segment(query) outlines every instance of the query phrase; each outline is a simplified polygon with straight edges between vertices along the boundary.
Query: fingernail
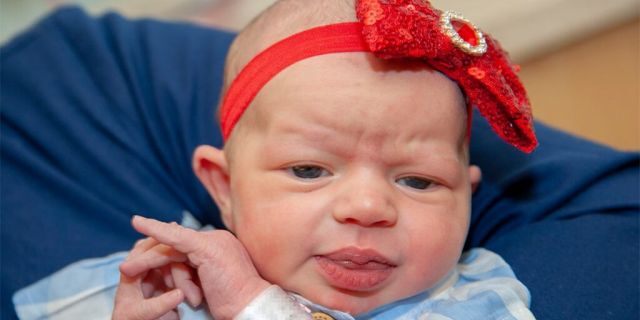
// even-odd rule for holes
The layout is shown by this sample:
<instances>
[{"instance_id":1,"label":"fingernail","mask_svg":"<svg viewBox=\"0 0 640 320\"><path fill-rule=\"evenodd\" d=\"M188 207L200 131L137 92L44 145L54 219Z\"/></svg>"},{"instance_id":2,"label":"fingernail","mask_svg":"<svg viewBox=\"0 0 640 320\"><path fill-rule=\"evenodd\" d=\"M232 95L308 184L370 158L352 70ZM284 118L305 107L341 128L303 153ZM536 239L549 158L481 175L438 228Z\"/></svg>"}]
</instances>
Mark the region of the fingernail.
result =
<instances>
[{"instance_id":1,"label":"fingernail","mask_svg":"<svg viewBox=\"0 0 640 320\"><path fill-rule=\"evenodd\" d=\"M186 293L185 291L186 299L187 301L190 306L196 308L194 307L198 307L199 303L197 297L193 296L193 294L186 295Z\"/></svg>"}]
</instances>

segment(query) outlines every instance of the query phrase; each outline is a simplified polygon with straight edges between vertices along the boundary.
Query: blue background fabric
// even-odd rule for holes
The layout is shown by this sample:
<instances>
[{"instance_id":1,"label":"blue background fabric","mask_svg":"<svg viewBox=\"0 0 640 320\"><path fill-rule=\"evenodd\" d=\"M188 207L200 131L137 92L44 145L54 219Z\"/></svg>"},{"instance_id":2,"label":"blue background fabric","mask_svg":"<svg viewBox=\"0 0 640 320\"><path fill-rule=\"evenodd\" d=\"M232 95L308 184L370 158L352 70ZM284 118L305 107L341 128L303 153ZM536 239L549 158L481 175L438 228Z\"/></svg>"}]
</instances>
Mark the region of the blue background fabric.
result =
<instances>
[{"instance_id":1,"label":"blue background fabric","mask_svg":"<svg viewBox=\"0 0 640 320\"><path fill-rule=\"evenodd\" d=\"M128 249L139 236L129 226L130 215L137 213L167 221L180 220L183 211L189 211L202 222L223 227L214 204L191 172L191 153L198 144L221 145L220 134L214 120L214 108L218 100L224 57L234 34L187 24L143 20L131 21L113 13L94 19L78 8L61 8L0 49L1 218L1 319L15 318L10 298L15 291L77 260ZM532 155L525 155L500 141L476 113L473 124L472 161L483 168L483 182L473 198L472 224L467 247L483 246L502 255L532 292L532 310L539 319L633 319L639 317L639 267L640 158L636 152L619 152L536 123L541 146Z\"/></svg>"}]
</instances>

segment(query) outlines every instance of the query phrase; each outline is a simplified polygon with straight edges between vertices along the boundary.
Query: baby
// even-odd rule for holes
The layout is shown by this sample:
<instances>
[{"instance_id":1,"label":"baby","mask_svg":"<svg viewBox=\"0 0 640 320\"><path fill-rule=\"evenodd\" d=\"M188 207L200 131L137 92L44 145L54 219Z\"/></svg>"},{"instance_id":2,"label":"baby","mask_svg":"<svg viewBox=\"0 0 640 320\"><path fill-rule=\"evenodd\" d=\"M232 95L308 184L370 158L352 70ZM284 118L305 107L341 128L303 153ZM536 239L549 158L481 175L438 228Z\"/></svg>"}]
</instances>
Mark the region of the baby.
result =
<instances>
[{"instance_id":1,"label":"baby","mask_svg":"<svg viewBox=\"0 0 640 320\"><path fill-rule=\"evenodd\" d=\"M530 318L526 290L519 282L495 270L511 270L496 255L484 250L474 251L459 263L469 226L471 192L481 179L480 169L469 164L469 105L477 105L506 141L527 152L536 147L526 96L502 50L460 15L435 11L427 1L392 1L284 0L271 7L238 36L227 59L225 97L220 116L225 143L224 150L202 145L194 152L193 169L219 207L224 223L232 233L220 230L202 232L135 216L132 226L151 238L138 242L121 268L122 276L116 297L114 318L146 319L176 316L173 310L185 299L196 306L204 299L214 319L306 319L313 313L317 319L360 317L411 318L425 317L444 305L429 304L430 299L447 296L462 302L486 287L500 300L505 313L517 318ZM501 311L483 306L479 310L493 314L475 315L470 304L465 317L493 318ZM466 284L465 295L451 291ZM472 279L471 274L486 276Z\"/></svg>"}]
</instances>

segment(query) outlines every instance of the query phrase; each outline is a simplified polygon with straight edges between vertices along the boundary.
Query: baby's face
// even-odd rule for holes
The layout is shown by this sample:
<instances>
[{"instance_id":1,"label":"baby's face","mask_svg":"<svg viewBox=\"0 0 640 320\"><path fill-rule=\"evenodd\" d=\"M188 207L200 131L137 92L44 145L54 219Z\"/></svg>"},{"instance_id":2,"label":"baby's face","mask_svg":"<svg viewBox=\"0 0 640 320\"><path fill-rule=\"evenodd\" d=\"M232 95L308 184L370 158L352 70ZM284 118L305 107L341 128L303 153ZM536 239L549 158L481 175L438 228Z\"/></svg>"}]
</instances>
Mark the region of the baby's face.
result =
<instances>
[{"instance_id":1,"label":"baby's face","mask_svg":"<svg viewBox=\"0 0 640 320\"><path fill-rule=\"evenodd\" d=\"M246 247L261 275L267 280L325 306L358 314L390 302L410 296L431 287L451 271L459 258L468 229L471 191L468 165L464 151L465 114L463 98L457 86L442 75L422 67L404 68L390 67L364 53L346 53L321 56L299 62L280 73L265 86L245 115L232 140L235 145L229 166L231 214L225 219L228 225Z\"/></svg>"}]
</instances>

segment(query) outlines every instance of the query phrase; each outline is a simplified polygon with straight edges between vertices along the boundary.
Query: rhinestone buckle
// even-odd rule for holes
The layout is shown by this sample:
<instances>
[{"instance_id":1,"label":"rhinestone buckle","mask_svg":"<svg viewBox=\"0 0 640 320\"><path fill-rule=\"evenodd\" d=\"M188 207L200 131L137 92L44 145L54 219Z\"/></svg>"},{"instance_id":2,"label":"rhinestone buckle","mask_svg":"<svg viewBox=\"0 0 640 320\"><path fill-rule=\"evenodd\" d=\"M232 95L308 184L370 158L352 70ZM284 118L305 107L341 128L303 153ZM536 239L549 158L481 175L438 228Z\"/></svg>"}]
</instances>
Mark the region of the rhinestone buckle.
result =
<instances>
[{"instance_id":1,"label":"rhinestone buckle","mask_svg":"<svg viewBox=\"0 0 640 320\"><path fill-rule=\"evenodd\" d=\"M482 32L475 25L458 13L451 11L444 11L440 18L440 24L442 32L448 37L457 48L470 55L479 56L483 55L487 50L487 42ZM461 22L472 29L476 39L476 46L463 39L453 26L452 21Z\"/></svg>"}]
</instances>

